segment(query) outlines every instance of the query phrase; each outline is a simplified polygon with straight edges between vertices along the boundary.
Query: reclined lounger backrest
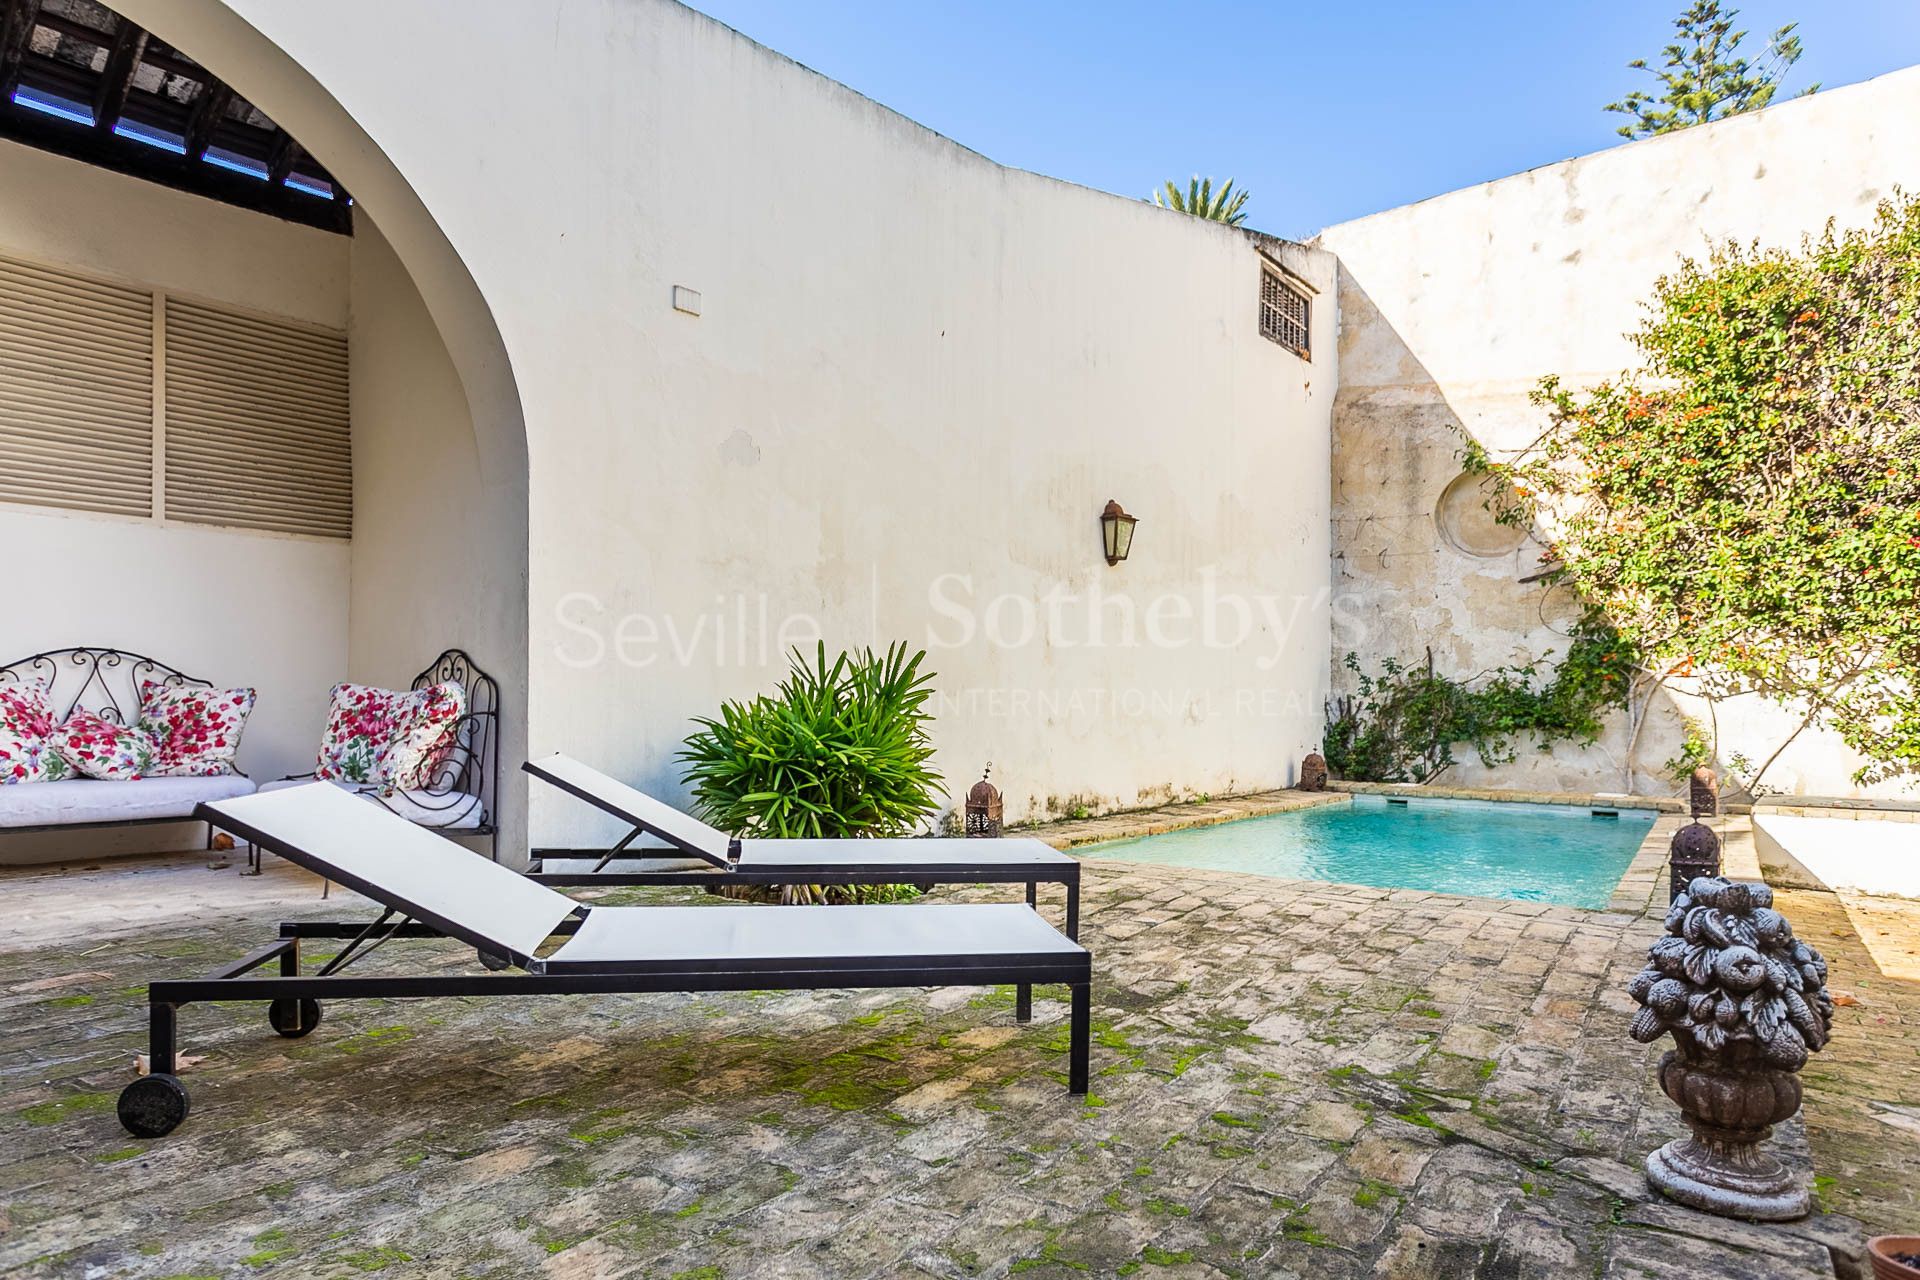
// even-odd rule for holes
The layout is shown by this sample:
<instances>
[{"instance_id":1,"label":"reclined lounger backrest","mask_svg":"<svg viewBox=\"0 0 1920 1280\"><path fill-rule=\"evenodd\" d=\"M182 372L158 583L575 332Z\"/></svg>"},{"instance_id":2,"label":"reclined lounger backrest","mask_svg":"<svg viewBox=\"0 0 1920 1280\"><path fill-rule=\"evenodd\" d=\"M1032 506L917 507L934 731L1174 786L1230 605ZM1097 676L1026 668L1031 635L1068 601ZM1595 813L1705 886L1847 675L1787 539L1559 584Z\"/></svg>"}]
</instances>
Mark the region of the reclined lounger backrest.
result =
<instances>
[{"instance_id":1,"label":"reclined lounger backrest","mask_svg":"<svg viewBox=\"0 0 1920 1280\"><path fill-rule=\"evenodd\" d=\"M196 816L449 935L525 966L535 950L580 904L402 817L325 782L201 804Z\"/></svg>"},{"instance_id":2,"label":"reclined lounger backrest","mask_svg":"<svg viewBox=\"0 0 1920 1280\"><path fill-rule=\"evenodd\" d=\"M703 822L563 754L557 753L523 764L523 770L688 853L724 869L733 865L729 854L734 843L725 834Z\"/></svg>"}]
</instances>

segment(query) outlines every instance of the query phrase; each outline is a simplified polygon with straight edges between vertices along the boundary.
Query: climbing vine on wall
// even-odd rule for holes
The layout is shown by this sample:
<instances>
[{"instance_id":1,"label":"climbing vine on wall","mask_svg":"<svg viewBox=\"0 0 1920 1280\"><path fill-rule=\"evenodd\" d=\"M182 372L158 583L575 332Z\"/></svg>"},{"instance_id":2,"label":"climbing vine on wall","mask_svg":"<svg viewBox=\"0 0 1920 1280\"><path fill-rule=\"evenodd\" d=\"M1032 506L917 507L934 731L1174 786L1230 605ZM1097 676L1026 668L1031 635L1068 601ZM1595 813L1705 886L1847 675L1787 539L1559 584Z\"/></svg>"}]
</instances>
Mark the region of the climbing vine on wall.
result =
<instances>
[{"instance_id":1,"label":"climbing vine on wall","mask_svg":"<svg viewBox=\"0 0 1920 1280\"><path fill-rule=\"evenodd\" d=\"M1725 244L1658 281L1645 322L1634 336L1642 367L1586 390L1545 379L1534 396L1548 420L1537 441L1498 460L1470 441L1468 468L1506 482L1516 499L1497 513L1503 521L1543 529L1552 543L1552 576L1598 607L1643 649L1657 681L1677 680L1709 702L1754 693L1793 709L1798 726L1739 779L1751 791L1794 734L1814 725L1834 729L1866 762L1855 776L1860 783L1920 775L1920 198L1903 195L1882 204L1867 228L1823 232L1793 249ZM1734 743L1716 744L1716 757L1736 769Z\"/></svg>"},{"instance_id":2,"label":"climbing vine on wall","mask_svg":"<svg viewBox=\"0 0 1920 1280\"><path fill-rule=\"evenodd\" d=\"M1589 744L1599 736L1606 712L1626 704L1637 663L1627 644L1596 610L1587 612L1573 629L1567 651L1551 666L1544 660L1495 668L1463 679L1437 672L1430 649L1417 664L1382 658L1377 672L1365 671L1357 654L1347 653L1344 666L1356 676L1357 693L1336 698L1328 704L1323 752L1335 777L1356 781L1431 783L1456 763L1455 747L1468 745L1488 767L1512 762L1523 745L1544 751L1563 739Z\"/></svg>"}]
</instances>

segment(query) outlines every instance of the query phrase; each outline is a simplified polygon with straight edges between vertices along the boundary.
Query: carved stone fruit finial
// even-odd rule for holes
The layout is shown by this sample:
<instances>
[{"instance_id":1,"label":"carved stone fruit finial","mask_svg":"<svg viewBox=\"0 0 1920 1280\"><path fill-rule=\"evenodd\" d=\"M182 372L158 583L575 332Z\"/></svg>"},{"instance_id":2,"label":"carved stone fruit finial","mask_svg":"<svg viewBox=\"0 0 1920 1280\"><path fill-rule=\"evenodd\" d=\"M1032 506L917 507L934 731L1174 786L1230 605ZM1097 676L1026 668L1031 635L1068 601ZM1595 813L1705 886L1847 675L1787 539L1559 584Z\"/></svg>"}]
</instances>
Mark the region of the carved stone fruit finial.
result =
<instances>
[{"instance_id":1,"label":"carved stone fruit finial","mask_svg":"<svg viewBox=\"0 0 1920 1280\"><path fill-rule=\"evenodd\" d=\"M1299 778L1298 789L1306 791L1325 791L1328 779L1328 769L1324 757L1318 752L1308 753L1302 763Z\"/></svg>"},{"instance_id":2,"label":"carved stone fruit finial","mask_svg":"<svg viewBox=\"0 0 1920 1280\"><path fill-rule=\"evenodd\" d=\"M1643 1044L1671 1034L1676 1046L1662 1057L1658 1075L1663 1091L1680 1107L1693 1135L1668 1143L1646 1159L1649 1184L1679 1203L1729 1216L1772 1221L1802 1217L1810 1210L1809 1192L1779 1160L1759 1148L1774 1126L1799 1109L1802 1089L1795 1073L1828 1042L1834 1005L1825 987L1827 965L1816 950L1794 937L1791 923L1774 908L1768 886L1701 876L1670 904L1665 935L1648 950L1648 966L1627 985L1639 1008L1629 1032Z\"/></svg>"}]
</instances>

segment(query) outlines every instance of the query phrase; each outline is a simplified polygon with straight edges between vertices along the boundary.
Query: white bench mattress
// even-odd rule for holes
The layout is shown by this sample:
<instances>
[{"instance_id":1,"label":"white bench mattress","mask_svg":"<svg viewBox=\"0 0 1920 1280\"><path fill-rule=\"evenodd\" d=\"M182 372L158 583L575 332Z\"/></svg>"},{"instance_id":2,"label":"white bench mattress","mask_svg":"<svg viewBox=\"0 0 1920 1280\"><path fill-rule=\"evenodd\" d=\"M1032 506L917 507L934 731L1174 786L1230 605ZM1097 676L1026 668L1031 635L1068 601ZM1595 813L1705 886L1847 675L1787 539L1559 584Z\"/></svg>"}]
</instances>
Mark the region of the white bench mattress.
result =
<instances>
[{"instance_id":1,"label":"white bench mattress","mask_svg":"<svg viewBox=\"0 0 1920 1280\"><path fill-rule=\"evenodd\" d=\"M0 785L0 829L177 818L188 821L199 803L247 795L256 789L251 779L236 775L210 777L161 777L127 781L83 779Z\"/></svg>"}]
</instances>

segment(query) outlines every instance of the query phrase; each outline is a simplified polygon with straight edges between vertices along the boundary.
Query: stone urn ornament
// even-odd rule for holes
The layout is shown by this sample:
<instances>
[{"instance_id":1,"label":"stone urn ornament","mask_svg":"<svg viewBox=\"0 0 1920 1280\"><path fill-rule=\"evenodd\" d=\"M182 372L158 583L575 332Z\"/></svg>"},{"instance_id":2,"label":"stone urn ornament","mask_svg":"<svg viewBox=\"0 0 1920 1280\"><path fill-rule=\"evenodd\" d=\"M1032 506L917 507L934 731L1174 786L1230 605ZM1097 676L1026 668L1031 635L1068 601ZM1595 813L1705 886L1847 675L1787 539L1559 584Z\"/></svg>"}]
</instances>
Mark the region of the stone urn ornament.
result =
<instances>
[{"instance_id":1,"label":"stone urn ornament","mask_svg":"<svg viewBox=\"0 0 1920 1280\"><path fill-rule=\"evenodd\" d=\"M1693 1134L1662 1146L1645 1161L1649 1184L1674 1201L1705 1211L1757 1221L1785 1221L1805 1216L1811 1209L1809 1191L1780 1160L1760 1147L1775 1125L1789 1118L1801 1107L1802 1089L1796 1073L1829 1040L1833 1003L1825 987L1827 965L1816 950L1794 937L1790 921L1772 908L1773 892L1766 885L1700 876L1670 904L1665 935L1648 950L1648 966L1628 984L1628 992L1640 1006L1629 1031L1642 1044L1670 1033L1675 1043L1658 1064L1661 1088L1680 1108Z\"/></svg>"}]
</instances>

